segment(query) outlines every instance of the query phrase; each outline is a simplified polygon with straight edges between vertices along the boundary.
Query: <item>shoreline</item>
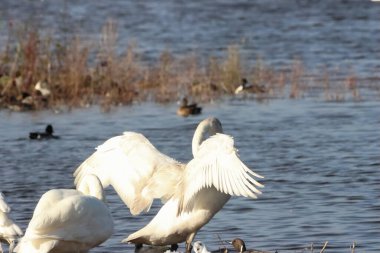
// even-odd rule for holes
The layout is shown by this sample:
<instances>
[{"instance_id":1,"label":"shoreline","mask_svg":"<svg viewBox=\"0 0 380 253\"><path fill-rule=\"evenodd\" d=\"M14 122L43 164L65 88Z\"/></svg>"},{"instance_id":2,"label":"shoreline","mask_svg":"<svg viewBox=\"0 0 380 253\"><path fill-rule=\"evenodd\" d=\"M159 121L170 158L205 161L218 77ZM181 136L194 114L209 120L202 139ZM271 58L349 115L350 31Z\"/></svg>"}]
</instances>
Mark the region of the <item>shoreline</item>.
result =
<instances>
[{"instance_id":1,"label":"shoreline","mask_svg":"<svg viewBox=\"0 0 380 253\"><path fill-rule=\"evenodd\" d=\"M117 29L114 23L108 22L103 29L99 46L81 40L79 36L68 38L64 44L47 35L42 36L38 30L26 26L22 32L9 26L7 43L0 51L0 110L7 109L15 111L32 111L63 106L71 108L99 105L105 108L120 105L127 105L137 102L145 102L168 103L178 101L185 97L196 103L206 103L227 96L233 96L242 79L246 78L250 86L257 87L243 93L250 93L245 97L262 100L280 97L292 99L318 96L327 101L359 101L366 100L368 95L380 97L380 77L375 74L370 77L362 77L350 69L330 70L326 68L311 70L306 69L302 61L296 59L291 66L283 66L279 69L266 64L265 60L258 58L249 66L240 51L239 45L228 46L224 57L211 57L207 59L193 53L177 56L168 51L163 51L157 60L145 64L138 53L137 44L130 44L123 53L117 55Z\"/></svg>"}]
</instances>

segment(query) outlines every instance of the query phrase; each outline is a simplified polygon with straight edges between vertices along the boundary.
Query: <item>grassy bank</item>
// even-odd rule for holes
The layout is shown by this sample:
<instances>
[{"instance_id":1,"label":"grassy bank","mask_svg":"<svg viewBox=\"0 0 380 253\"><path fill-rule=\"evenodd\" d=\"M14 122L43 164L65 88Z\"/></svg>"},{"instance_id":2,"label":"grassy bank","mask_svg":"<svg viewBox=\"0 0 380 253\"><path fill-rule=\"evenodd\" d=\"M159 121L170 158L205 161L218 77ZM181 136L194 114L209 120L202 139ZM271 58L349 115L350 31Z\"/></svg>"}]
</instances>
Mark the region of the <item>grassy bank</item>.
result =
<instances>
[{"instance_id":1,"label":"grassy bank","mask_svg":"<svg viewBox=\"0 0 380 253\"><path fill-rule=\"evenodd\" d=\"M259 58L250 65L243 59L238 46L233 45L228 47L223 57L211 57L207 59L195 54L176 56L167 51L162 52L158 59L148 63L142 61L135 44L129 44L122 54L117 54L117 30L114 23L108 22L102 30L99 42L83 41L79 35L59 40L45 34L43 35L36 29L28 26L8 27L7 42L0 50L0 108L10 108L16 110L34 110L64 106L74 107L100 104L106 108L111 106L141 101L172 102L186 96L197 102L206 102L228 95L233 95L242 78L247 78L250 83L262 87L262 91L252 94L252 98L265 99L276 97L299 98L307 96L320 96L326 100L343 101L347 99L363 100L362 89L369 88L379 94L378 80L362 80L352 71L330 70L326 69L310 71L306 69L301 61L296 61L292 64L278 69L268 65ZM34 88L38 82L41 89Z\"/></svg>"}]
</instances>

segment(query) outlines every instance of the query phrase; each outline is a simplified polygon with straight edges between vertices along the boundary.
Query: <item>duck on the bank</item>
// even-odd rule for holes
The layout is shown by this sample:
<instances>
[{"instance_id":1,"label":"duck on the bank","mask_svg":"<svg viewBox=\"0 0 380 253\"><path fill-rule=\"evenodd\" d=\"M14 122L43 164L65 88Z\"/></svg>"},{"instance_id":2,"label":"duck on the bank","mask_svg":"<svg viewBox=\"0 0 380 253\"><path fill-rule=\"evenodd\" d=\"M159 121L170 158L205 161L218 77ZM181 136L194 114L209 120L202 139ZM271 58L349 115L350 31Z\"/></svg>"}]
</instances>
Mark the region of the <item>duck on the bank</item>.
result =
<instances>
[{"instance_id":1,"label":"duck on the bank","mask_svg":"<svg viewBox=\"0 0 380 253\"><path fill-rule=\"evenodd\" d=\"M180 107L177 110L177 115L184 116L182 117L186 117L190 115L196 115L201 113L202 109L202 108L197 105L196 103L188 104L188 101L186 97L184 97L181 101Z\"/></svg>"},{"instance_id":2,"label":"duck on the bank","mask_svg":"<svg viewBox=\"0 0 380 253\"><path fill-rule=\"evenodd\" d=\"M208 118L199 123L195 131L192 142L193 159L188 164L183 164L161 153L141 134L133 132L125 132L120 136L113 137L97 148L95 152L77 168L74 174L76 185L87 173L92 173L98 176L105 188L111 184L120 197L129 208L132 214L136 215L144 211L149 211L154 199L158 198L165 202L154 218L143 228L127 237L121 242L132 243L139 247L143 244L159 246L172 245L179 243L186 242L186 252L191 253L191 243L199 229L209 222L212 218L232 196L243 196L253 198L262 193L255 187L263 187L263 185L256 181L255 177L262 178L261 176L253 172L240 160L232 137L223 133L222 126L219 120L215 118Z\"/></svg>"},{"instance_id":3,"label":"duck on the bank","mask_svg":"<svg viewBox=\"0 0 380 253\"><path fill-rule=\"evenodd\" d=\"M52 189L42 195L34 211L33 216L27 228L24 236L16 247L14 252L21 253L47 253L51 252L68 253L76 252L80 253L84 253L95 247L108 239L113 234L113 220L110 212L105 202L105 197L101 182L96 176L89 174L81 180L77 188L79 190L71 189Z\"/></svg>"},{"instance_id":4,"label":"duck on the bank","mask_svg":"<svg viewBox=\"0 0 380 253\"><path fill-rule=\"evenodd\" d=\"M5 243L9 244L9 253L13 252L13 249L15 245L16 240L21 236L23 235L23 233L19 226L8 216L11 209L7 203L6 204L5 198L2 192L0 192L0 252L3 252L1 244L2 242Z\"/></svg>"},{"instance_id":5,"label":"duck on the bank","mask_svg":"<svg viewBox=\"0 0 380 253\"><path fill-rule=\"evenodd\" d=\"M51 92L49 88L48 89L48 85L47 82L43 81L38 81L35 86L35 88L34 86L35 91L39 92L43 97L47 97L50 96Z\"/></svg>"},{"instance_id":6,"label":"duck on the bank","mask_svg":"<svg viewBox=\"0 0 380 253\"><path fill-rule=\"evenodd\" d=\"M29 134L29 138L31 139L35 139L39 140L44 139L57 139L60 137L58 136L53 135L54 131L52 125L50 124L48 124L45 129L45 132L30 132Z\"/></svg>"},{"instance_id":7,"label":"duck on the bank","mask_svg":"<svg viewBox=\"0 0 380 253\"><path fill-rule=\"evenodd\" d=\"M238 94L246 92L253 93L265 93L266 91L264 87L254 84L248 84L248 82L246 78L242 78L241 80L241 84L235 89L235 94Z\"/></svg>"},{"instance_id":8,"label":"duck on the bank","mask_svg":"<svg viewBox=\"0 0 380 253\"><path fill-rule=\"evenodd\" d=\"M238 238L236 238L231 241L227 241L227 243L232 244L232 245L237 252L242 253L271 253L267 251L255 250L257 249L251 249L247 250L246 247L245 243L242 239Z\"/></svg>"}]
</instances>

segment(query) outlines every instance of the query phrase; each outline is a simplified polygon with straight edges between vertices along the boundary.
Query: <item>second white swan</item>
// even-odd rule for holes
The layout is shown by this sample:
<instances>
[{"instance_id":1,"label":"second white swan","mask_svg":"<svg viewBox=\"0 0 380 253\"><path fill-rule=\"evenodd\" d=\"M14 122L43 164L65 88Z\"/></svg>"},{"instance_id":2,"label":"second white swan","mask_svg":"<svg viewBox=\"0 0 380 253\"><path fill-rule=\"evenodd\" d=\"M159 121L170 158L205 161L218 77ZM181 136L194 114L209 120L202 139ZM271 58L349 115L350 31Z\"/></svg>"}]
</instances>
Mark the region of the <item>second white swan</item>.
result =
<instances>
[{"instance_id":1,"label":"second white swan","mask_svg":"<svg viewBox=\"0 0 380 253\"><path fill-rule=\"evenodd\" d=\"M96 176L89 174L82 179L78 186L78 190L70 189L54 189L43 194L34 211L33 216L23 237L15 249L15 252L22 253L70 253L74 252L79 253L84 253L108 239L113 234L113 220L109 210L104 202L105 198L102 186L100 182Z\"/></svg>"}]
</instances>

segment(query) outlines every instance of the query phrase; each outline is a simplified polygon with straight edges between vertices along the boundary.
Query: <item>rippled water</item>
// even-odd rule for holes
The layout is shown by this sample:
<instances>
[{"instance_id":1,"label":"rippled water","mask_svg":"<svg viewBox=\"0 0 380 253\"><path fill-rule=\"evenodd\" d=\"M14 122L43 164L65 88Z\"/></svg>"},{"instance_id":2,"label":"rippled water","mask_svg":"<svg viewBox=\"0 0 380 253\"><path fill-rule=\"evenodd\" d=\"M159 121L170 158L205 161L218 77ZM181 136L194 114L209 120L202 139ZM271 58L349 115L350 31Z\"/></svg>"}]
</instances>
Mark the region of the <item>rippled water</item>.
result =
<instances>
[{"instance_id":1,"label":"rippled water","mask_svg":"<svg viewBox=\"0 0 380 253\"><path fill-rule=\"evenodd\" d=\"M176 54L196 52L206 56L218 56L225 54L227 45L240 44L244 60L253 61L260 57L277 67L291 63L295 59L301 59L311 68L324 66L342 68L349 68L358 75L367 77L376 75L380 68L379 58L380 52L380 4L366 0L219 0L193 1L179 0L157 1L153 0L139 1L131 1L117 0L113 1L57 0L52 1L46 0L37 1L23 0L2 0L0 12L0 27L6 27L8 22L16 23L21 20L36 24L41 29L50 31L57 36L74 33L90 37L98 37L102 27L108 18L118 23L119 45L122 50L133 40L137 42L143 58L154 59L164 50L168 49Z\"/></svg>"},{"instance_id":2,"label":"rippled water","mask_svg":"<svg viewBox=\"0 0 380 253\"><path fill-rule=\"evenodd\" d=\"M50 112L28 113L14 113L0 111L0 190L4 192L9 203L13 208L12 217L25 229L40 195L52 188L73 188L72 171L93 152L93 148L108 138L127 130L137 131L145 134L159 150L183 162L191 159L191 138L197 123L205 117L212 115L219 117L223 124L225 132L233 136L242 160L255 171L265 176L263 194L256 200L233 198L198 234L195 240L203 240L211 250L219 247L219 235L224 241L236 237L244 238L250 247L281 252L300 252L312 242L318 247L328 240L328 252L350 252L349 247L354 240L357 244L357 252L380 252L380 246L380 105L379 101L331 103L306 100L274 100L268 103L260 103L236 100L228 100L223 103L204 106L204 115L182 119L175 115L176 105L163 106L152 104L146 104L117 108L109 113L103 113L97 108L80 109L56 115ZM133 252L133 246L119 243L124 237L146 225L161 204L157 201L149 214L133 217L112 189L108 189L107 193L110 207L116 223L114 236L90 252ZM52 123L61 139L46 141L32 141L28 139L28 131L44 129L46 123ZM185 248L181 243L180 250Z\"/></svg>"}]
</instances>

